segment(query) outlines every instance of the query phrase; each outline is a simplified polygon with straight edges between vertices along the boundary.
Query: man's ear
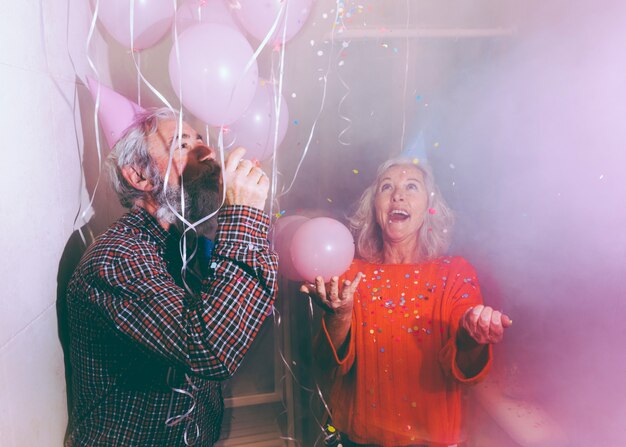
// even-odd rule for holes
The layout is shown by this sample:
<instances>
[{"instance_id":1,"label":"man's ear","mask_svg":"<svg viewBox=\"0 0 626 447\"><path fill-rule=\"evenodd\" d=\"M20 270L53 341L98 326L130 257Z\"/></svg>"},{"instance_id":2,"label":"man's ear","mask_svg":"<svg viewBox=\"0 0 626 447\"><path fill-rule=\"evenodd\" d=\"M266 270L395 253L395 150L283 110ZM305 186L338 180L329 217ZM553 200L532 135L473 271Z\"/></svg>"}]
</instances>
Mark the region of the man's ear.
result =
<instances>
[{"instance_id":1,"label":"man's ear","mask_svg":"<svg viewBox=\"0 0 626 447\"><path fill-rule=\"evenodd\" d=\"M138 190L143 191L152 191L153 187L152 183L148 180L147 180L142 172L133 166L124 166L122 169L122 174L126 181L133 187Z\"/></svg>"}]
</instances>

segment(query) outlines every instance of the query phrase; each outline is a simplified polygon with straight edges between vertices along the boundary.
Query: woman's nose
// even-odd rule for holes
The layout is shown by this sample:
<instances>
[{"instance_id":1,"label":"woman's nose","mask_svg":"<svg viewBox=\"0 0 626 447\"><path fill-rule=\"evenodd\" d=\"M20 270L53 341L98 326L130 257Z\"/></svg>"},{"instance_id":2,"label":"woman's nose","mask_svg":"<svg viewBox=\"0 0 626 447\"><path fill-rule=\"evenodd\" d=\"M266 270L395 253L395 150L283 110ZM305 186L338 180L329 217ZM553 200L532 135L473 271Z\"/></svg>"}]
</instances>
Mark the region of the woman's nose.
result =
<instances>
[{"instance_id":1,"label":"woman's nose","mask_svg":"<svg viewBox=\"0 0 626 447\"><path fill-rule=\"evenodd\" d=\"M404 199L403 193L400 191L396 190L392 195L392 201L396 202L399 201L403 201Z\"/></svg>"}]
</instances>

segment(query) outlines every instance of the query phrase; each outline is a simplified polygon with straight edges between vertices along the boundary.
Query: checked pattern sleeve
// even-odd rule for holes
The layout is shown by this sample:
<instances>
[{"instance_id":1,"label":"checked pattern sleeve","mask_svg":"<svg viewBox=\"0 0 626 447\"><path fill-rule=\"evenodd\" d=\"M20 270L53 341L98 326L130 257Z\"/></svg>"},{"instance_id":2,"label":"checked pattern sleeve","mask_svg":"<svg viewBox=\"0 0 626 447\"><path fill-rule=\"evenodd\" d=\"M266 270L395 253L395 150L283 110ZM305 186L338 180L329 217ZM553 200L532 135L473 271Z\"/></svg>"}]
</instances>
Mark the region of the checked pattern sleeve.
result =
<instances>
[{"instance_id":1,"label":"checked pattern sleeve","mask_svg":"<svg viewBox=\"0 0 626 447\"><path fill-rule=\"evenodd\" d=\"M98 273L100 277L114 291L98 304L116 328L146 349L172 362L183 366L195 375L215 380L228 378L235 372L269 311L275 298L277 257L270 249L266 238L269 220L261 211L245 206L224 207L218 216L218 230L211 267L203 283L200 299L189 296L184 289L176 285L161 257L138 242L135 246L112 258L112 263Z\"/></svg>"}]
</instances>

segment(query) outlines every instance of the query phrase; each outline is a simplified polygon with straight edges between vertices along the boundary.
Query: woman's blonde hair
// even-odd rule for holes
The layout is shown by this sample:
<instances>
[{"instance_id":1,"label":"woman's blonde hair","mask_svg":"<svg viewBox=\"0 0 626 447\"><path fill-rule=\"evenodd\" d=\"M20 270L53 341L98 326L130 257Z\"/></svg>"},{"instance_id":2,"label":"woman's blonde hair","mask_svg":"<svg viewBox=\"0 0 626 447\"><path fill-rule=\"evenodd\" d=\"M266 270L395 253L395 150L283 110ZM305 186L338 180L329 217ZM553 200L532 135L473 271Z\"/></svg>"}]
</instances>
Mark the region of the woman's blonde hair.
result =
<instances>
[{"instance_id":1,"label":"woman's blonde hair","mask_svg":"<svg viewBox=\"0 0 626 447\"><path fill-rule=\"evenodd\" d=\"M423 174L428 200L428 204L423 223L418 232L418 259L422 261L434 259L444 254L450 244L454 217L452 212L437 188L432 171L427 165L414 163L410 158L393 158L379 166L375 180L363 193L357 204L357 208L353 215L348 218L350 227L355 237L357 255L368 262L383 262L383 242L382 231L376 220L374 201L379 182L385 172L391 167L408 165L418 170Z\"/></svg>"}]
</instances>

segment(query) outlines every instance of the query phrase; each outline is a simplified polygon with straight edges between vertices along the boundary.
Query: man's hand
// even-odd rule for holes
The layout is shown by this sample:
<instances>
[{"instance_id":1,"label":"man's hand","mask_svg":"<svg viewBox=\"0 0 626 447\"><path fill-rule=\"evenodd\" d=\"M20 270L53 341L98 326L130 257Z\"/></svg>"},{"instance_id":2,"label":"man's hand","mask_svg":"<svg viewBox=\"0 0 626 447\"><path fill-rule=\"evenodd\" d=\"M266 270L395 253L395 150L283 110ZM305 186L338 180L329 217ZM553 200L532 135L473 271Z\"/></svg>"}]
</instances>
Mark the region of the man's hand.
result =
<instances>
[{"instance_id":1,"label":"man's hand","mask_svg":"<svg viewBox=\"0 0 626 447\"><path fill-rule=\"evenodd\" d=\"M225 163L224 173L226 185L226 196L225 203L228 205L244 205L254 207L263 210L265 206L269 188L269 180L266 174L250 160L243 159L245 152L245 148L239 147L231 152Z\"/></svg>"},{"instance_id":2,"label":"man's hand","mask_svg":"<svg viewBox=\"0 0 626 447\"><path fill-rule=\"evenodd\" d=\"M476 343L480 345L497 343L503 340L504 330L512 325L512 320L506 315L494 310L490 306L479 305L468 309L463 315L460 320L460 327L465 330L465 335L470 337Z\"/></svg>"}]
</instances>

